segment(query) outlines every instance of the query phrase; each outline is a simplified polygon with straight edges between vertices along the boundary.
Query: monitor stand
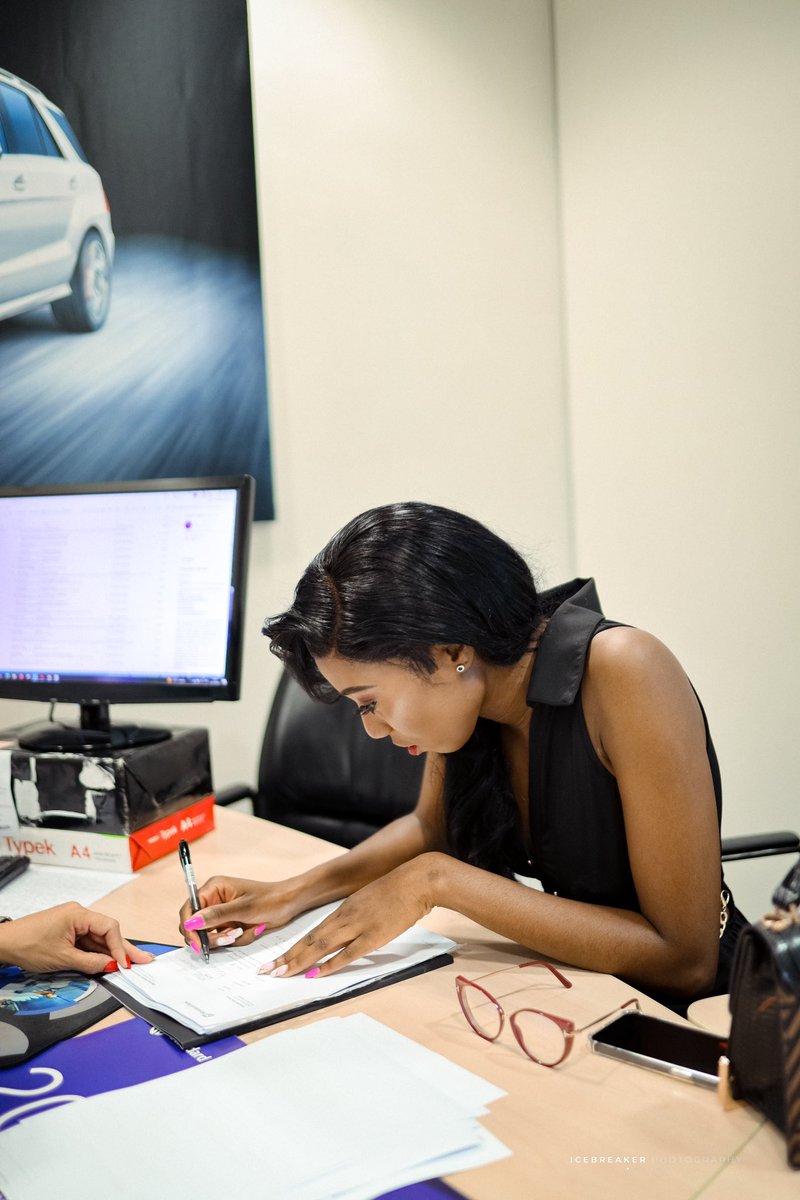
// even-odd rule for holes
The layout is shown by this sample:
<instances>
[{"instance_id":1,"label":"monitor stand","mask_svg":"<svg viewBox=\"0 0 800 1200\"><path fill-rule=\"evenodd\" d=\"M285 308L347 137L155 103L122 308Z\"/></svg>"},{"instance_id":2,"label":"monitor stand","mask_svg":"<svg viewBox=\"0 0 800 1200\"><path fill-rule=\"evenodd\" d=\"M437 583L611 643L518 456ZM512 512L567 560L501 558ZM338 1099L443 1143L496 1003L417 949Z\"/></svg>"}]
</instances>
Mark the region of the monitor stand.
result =
<instances>
[{"instance_id":1,"label":"monitor stand","mask_svg":"<svg viewBox=\"0 0 800 1200\"><path fill-rule=\"evenodd\" d=\"M164 741L172 737L168 728L130 725L115 725L110 722L108 704L100 701L80 701L80 726L63 725L56 722L48 722L38 725L17 738L20 748L38 752L70 752L101 754Z\"/></svg>"}]
</instances>

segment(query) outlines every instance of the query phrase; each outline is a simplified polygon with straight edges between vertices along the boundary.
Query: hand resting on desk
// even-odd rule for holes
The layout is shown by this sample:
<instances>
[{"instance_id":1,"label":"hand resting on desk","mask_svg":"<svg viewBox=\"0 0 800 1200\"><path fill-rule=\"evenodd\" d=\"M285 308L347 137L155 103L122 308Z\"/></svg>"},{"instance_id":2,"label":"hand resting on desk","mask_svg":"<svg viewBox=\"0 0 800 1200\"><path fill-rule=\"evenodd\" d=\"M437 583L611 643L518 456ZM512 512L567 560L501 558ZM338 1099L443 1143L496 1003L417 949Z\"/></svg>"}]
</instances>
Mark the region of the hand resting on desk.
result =
<instances>
[{"instance_id":1,"label":"hand resting on desk","mask_svg":"<svg viewBox=\"0 0 800 1200\"><path fill-rule=\"evenodd\" d=\"M153 955L134 946L122 937L118 921L73 902L68 902L0 925L0 964L12 964L30 972L71 970L91 974L102 973L113 961L120 967L127 966L126 958L131 962L142 963L151 962Z\"/></svg>"}]
</instances>

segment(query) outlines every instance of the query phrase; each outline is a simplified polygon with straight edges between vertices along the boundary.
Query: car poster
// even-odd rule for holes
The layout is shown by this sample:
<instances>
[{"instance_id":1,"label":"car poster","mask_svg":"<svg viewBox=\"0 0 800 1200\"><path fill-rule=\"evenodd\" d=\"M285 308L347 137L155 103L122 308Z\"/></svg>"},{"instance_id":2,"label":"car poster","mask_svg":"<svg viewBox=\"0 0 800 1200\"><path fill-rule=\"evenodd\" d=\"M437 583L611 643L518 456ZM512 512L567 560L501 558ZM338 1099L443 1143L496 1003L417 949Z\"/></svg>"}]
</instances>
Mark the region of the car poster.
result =
<instances>
[{"instance_id":1,"label":"car poster","mask_svg":"<svg viewBox=\"0 0 800 1200\"><path fill-rule=\"evenodd\" d=\"M248 474L256 478L256 519L273 517L265 346L246 0L4 0L0 64L0 486Z\"/></svg>"}]
</instances>

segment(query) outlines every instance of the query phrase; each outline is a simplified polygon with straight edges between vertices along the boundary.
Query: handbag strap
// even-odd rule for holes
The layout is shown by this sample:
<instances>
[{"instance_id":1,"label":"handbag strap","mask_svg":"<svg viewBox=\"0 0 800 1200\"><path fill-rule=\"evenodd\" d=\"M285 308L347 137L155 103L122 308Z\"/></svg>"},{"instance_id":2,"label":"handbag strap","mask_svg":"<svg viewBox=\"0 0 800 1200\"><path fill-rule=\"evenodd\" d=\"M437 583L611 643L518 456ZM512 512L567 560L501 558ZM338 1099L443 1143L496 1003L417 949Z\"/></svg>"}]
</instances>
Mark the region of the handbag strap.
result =
<instances>
[{"instance_id":1,"label":"handbag strap","mask_svg":"<svg viewBox=\"0 0 800 1200\"><path fill-rule=\"evenodd\" d=\"M800 859L798 859L777 888L772 897L773 903L778 909L787 910L793 905L800 905Z\"/></svg>"}]
</instances>

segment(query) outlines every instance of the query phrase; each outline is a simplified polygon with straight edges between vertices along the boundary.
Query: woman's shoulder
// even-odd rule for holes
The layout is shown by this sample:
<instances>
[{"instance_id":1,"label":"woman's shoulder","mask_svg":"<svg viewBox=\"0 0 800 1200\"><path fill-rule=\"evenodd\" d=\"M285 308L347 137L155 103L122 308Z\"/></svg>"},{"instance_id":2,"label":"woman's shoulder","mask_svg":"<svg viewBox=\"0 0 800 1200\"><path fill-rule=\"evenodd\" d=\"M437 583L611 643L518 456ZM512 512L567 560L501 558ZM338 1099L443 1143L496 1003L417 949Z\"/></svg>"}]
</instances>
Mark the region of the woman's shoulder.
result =
<instances>
[{"instance_id":1,"label":"woman's shoulder","mask_svg":"<svg viewBox=\"0 0 800 1200\"><path fill-rule=\"evenodd\" d=\"M676 739L702 738L703 724L699 703L687 675L677 658L656 636L639 629L619 626L601 630L591 642L582 691L584 714L593 740L612 761L622 745L628 744L631 737L647 742L669 730Z\"/></svg>"},{"instance_id":2,"label":"woman's shoulder","mask_svg":"<svg viewBox=\"0 0 800 1200\"><path fill-rule=\"evenodd\" d=\"M619 624L610 624L605 628L601 628L594 634L589 647L590 657L595 664L601 664L610 669L623 669L627 666L634 668L642 668L664 659L669 659L677 663L675 656L659 638L645 630L631 626Z\"/></svg>"},{"instance_id":3,"label":"woman's shoulder","mask_svg":"<svg viewBox=\"0 0 800 1200\"><path fill-rule=\"evenodd\" d=\"M690 695L691 687L683 667L672 651L654 635L642 629L619 625L600 630L590 643L584 680L585 687L600 698L604 695L647 696Z\"/></svg>"}]
</instances>

